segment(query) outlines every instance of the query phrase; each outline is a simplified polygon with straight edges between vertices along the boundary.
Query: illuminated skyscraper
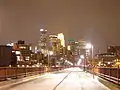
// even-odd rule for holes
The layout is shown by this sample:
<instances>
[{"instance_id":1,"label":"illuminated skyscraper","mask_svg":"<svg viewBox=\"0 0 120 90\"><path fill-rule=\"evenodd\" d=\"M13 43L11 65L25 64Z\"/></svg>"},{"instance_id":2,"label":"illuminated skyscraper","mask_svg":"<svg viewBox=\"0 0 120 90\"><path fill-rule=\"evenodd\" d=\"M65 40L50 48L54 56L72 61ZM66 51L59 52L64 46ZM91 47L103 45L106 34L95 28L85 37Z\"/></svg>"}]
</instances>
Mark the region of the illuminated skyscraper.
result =
<instances>
[{"instance_id":1,"label":"illuminated skyscraper","mask_svg":"<svg viewBox=\"0 0 120 90\"><path fill-rule=\"evenodd\" d=\"M47 34L47 30L41 29L40 30L40 38L38 46L38 50L44 54L46 54L47 46L47 38L48 38Z\"/></svg>"},{"instance_id":2,"label":"illuminated skyscraper","mask_svg":"<svg viewBox=\"0 0 120 90\"><path fill-rule=\"evenodd\" d=\"M65 43L64 34L63 33L59 33L58 36L58 40L59 38L62 46L65 47Z\"/></svg>"},{"instance_id":3,"label":"illuminated skyscraper","mask_svg":"<svg viewBox=\"0 0 120 90\"><path fill-rule=\"evenodd\" d=\"M51 50L53 51L57 51L58 42L58 38L57 35L49 35L49 45Z\"/></svg>"}]
</instances>

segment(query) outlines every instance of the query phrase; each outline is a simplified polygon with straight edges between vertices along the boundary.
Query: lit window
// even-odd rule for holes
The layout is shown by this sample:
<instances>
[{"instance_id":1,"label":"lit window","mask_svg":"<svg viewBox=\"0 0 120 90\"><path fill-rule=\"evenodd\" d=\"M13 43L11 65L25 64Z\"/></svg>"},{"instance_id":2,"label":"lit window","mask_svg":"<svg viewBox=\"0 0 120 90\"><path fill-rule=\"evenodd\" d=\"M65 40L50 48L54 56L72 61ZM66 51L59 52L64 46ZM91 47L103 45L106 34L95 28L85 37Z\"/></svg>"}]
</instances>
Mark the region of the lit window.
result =
<instances>
[{"instance_id":1,"label":"lit window","mask_svg":"<svg viewBox=\"0 0 120 90\"><path fill-rule=\"evenodd\" d=\"M32 50L32 47L30 45L30 50Z\"/></svg>"},{"instance_id":2,"label":"lit window","mask_svg":"<svg viewBox=\"0 0 120 90\"><path fill-rule=\"evenodd\" d=\"M29 60L30 59L29 55L27 58L26 56L26 60Z\"/></svg>"},{"instance_id":3,"label":"lit window","mask_svg":"<svg viewBox=\"0 0 120 90\"><path fill-rule=\"evenodd\" d=\"M20 58L20 56L17 56L17 61L21 61Z\"/></svg>"},{"instance_id":4,"label":"lit window","mask_svg":"<svg viewBox=\"0 0 120 90\"><path fill-rule=\"evenodd\" d=\"M16 51L16 55L20 55L21 54L20 51Z\"/></svg>"}]
</instances>

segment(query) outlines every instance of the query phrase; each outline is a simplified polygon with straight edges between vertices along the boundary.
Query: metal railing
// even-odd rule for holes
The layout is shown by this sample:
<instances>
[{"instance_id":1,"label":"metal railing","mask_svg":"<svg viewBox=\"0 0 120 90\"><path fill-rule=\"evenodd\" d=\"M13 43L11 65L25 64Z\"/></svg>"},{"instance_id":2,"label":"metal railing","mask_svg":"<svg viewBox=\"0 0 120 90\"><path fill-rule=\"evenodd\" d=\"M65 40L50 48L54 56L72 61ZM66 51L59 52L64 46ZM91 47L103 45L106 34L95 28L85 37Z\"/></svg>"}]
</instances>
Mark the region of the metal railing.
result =
<instances>
[{"instance_id":1,"label":"metal railing","mask_svg":"<svg viewBox=\"0 0 120 90\"><path fill-rule=\"evenodd\" d=\"M99 68L94 68L94 70L93 69L88 69L88 70L90 73L93 73L99 76L98 76L110 81L112 82L120 85L120 68L119 67L118 68L113 68L113 67L102 67L101 68L99 67ZM94 72L93 72L94 71Z\"/></svg>"},{"instance_id":2,"label":"metal railing","mask_svg":"<svg viewBox=\"0 0 120 90\"><path fill-rule=\"evenodd\" d=\"M33 75L42 74L46 72L52 72L64 69L64 67L51 67L50 70L46 68L49 68L47 67L0 67L0 81L5 80L7 80L7 78L13 78L14 79L24 77Z\"/></svg>"}]
</instances>

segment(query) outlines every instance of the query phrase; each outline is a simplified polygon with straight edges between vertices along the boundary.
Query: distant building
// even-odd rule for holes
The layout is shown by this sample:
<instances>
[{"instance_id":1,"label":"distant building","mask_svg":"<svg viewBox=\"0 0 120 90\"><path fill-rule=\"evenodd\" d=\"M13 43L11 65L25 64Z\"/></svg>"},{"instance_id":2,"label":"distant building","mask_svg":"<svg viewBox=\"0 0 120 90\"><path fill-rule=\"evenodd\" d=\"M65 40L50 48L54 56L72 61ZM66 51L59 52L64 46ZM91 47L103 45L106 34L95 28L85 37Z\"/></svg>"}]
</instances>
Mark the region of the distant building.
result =
<instances>
[{"instance_id":1,"label":"distant building","mask_svg":"<svg viewBox=\"0 0 120 90\"><path fill-rule=\"evenodd\" d=\"M114 67L120 66L120 46L110 46L107 48L107 52L115 55L115 58L114 63L115 61Z\"/></svg>"},{"instance_id":2,"label":"distant building","mask_svg":"<svg viewBox=\"0 0 120 90\"><path fill-rule=\"evenodd\" d=\"M108 46L107 48L107 52L105 53L99 53L98 51L98 55L97 53L95 57L96 59L97 64L98 62L98 66L109 67L116 67L120 65L120 46Z\"/></svg>"},{"instance_id":3,"label":"distant building","mask_svg":"<svg viewBox=\"0 0 120 90\"><path fill-rule=\"evenodd\" d=\"M69 54L74 55L75 53L75 47L76 49L75 45L75 41L73 39L69 39L71 40L68 40L68 46L67 47Z\"/></svg>"},{"instance_id":4,"label":"distant building","mask_svg":"<svg viewBox=\"0 0 120 90\"><path fill-rule=\"evenodd\" d=\"M72 53L74 55L82 55L86 56L87 54L86 50L87 52L87 50L85 46L86 46L86 42L85 41L81 41L69 40L68 43L68 48Z\"/></svg>"},{"instance_id":5,"label":"distant building","mask_svg":"<svg viewBox=\"0 0 120 90\"><path fill-rule=\"evenodd\" d=\"M11 46L1 45L0 46L0 67L5 67L6 65L6 67L10 65L11 65L12 59L13 59L12 56L13 58L12 53L12 47ZM14 62L14 64L15 64L15 63Z\"/></svg>"},{"instance_id":6,"label":"distant building","mask_svg":"<svg viewBox=\"0 0 120 90\"><path fill-rule=\"evenodd\" d=\"M58 38L57 35L49 35L49 45L50 49L54 52L55 51L57 51L58 42Z\"/></svg>"},{"instance_id":7,"label":"distant building","mask_svg":"<svg viewBox=\"0 0 120 90\"><path fill-rule=\"evenodd\" d=\"M108 54L109 53L113 53L112 54L116 55L116 58L120 58L120 46L109 46L107 49Z\"/></svg>"},{"instance_id":8,"label":"distant building","mask_svg":"<svg viewBox=\"0 0 120 90\"><path fill-rule=\"evenodd\" d=\"M60 36L58 39L58 36L54 34L55 35L51 34L53 35L49 35L49 50L52 51L53 51L52 59L52 63L55 63L52 65L55 65L56 64L59 59L60 61L61 56L62 58L63 56L65 52L64 53L64 48L61 40L63 39L60 40Z\"/></svg>"},{"instance_id":9,"label":"distant building","mask_svg":"<svg viewBox=\"0 0 120 90\"><path fill-rule=\"evenodd\" d=\"M43 29L40 29L40 39L38 43L38 50L42 52L44 54L48 53L47 52L47 43L48 39L47 30Z\"/></svg>"},{"instance_id":10,"label":"distant building","mask_svg":"<svg viewBox=\"0 0 120 90\"><path fill-rule=\"evenodd\" d=\"M7 45L12 47L12 52L14 52L17 58L17 65L29 65L31 60L31 51L32 53L31 45L30 44L26 44L25 41L21 40L18 41L10 44L7 44ZM13 55L14 55L14 54L13 53Z\"/></svg>"},{"instance_id":11,"label":"distant building","mask_svg":"<svg viewBox=\"0 0 120 90\"><path fill-rule=\"evenodd\" d=\"M77 49L77 45L75 40L71 39L68 40L67 53L67 60L68 60L74 64L78 61L78 53L79 49Z\"/></svg>"},{"instance_id":12,"label":"distant building","mask_svg":"<svg viewBox=\"0 0 120 90\"><path fill-rule=\"evenodd\" d=\"M100 53L102 54L98 54L97 57L98 62L98 66L108 67L112 66L111 67L113 66L115 62L114 63L115 57L115 55L110 53Z\"/></svg>"}]
</instances>

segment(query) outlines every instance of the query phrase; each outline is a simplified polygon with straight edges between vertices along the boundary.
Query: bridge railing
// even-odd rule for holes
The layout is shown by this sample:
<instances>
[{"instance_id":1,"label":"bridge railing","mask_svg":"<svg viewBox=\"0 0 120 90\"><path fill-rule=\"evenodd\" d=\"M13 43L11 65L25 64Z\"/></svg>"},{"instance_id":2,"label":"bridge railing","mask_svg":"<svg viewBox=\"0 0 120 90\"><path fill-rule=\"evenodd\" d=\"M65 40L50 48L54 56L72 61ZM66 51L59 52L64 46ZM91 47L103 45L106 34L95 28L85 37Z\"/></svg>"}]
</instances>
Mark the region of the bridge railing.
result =
<instances>
[{"instance_id":1,"label":"bridge railing","mask_svg":"<svg viewBox=\"0 0 120 90\"><path fill-rule=\"evenodd\" d=\"M52 72L60 70L65 69L65 67L51 67L49 71L48 67L0 67L0 81L3 80L7 80L7 78L11 78L16 79L17 78L24 77L32 75L42 74L48 72Z\"/></svg>"},{"instance_id":2,"label":"bridge railing","mask_svg":"<svg viewBox=\"0 0 120 90\"><path fill-rule=\"evenodd\" d=\"M98 76L108 80L117 84L120 84L120 68L118 67L119 68L107 67L101 67L97 68L91 69L93 68L90 69L89 67L88 71L94 74L98 75Z\"/></svg>"}]
</instances>

